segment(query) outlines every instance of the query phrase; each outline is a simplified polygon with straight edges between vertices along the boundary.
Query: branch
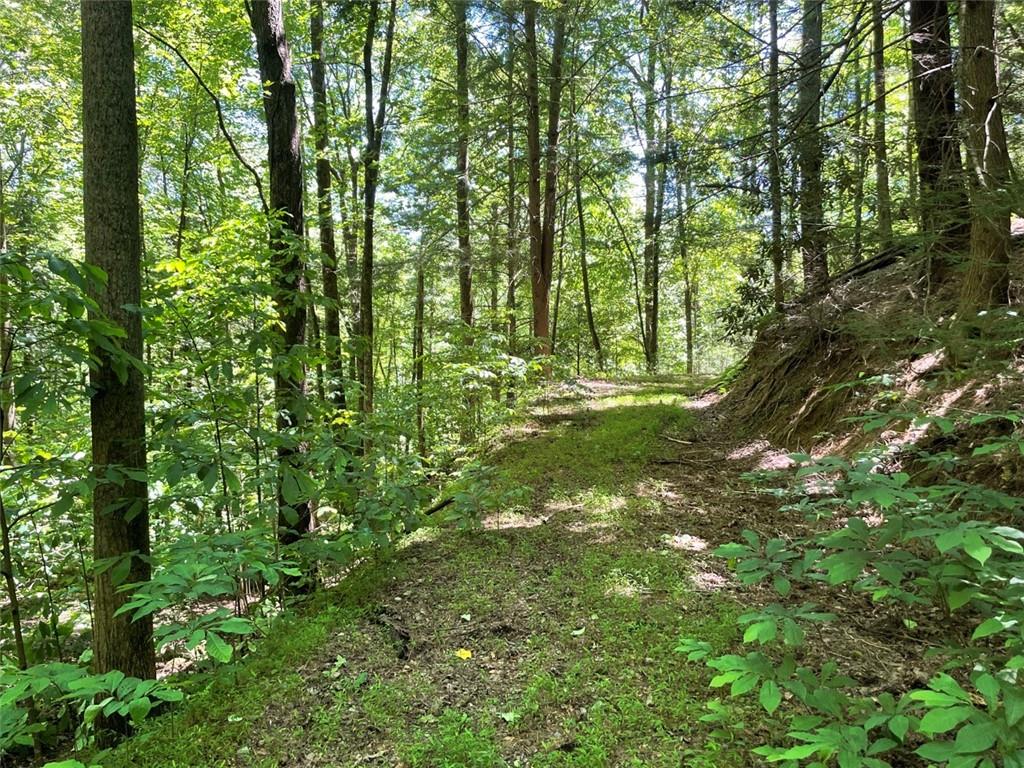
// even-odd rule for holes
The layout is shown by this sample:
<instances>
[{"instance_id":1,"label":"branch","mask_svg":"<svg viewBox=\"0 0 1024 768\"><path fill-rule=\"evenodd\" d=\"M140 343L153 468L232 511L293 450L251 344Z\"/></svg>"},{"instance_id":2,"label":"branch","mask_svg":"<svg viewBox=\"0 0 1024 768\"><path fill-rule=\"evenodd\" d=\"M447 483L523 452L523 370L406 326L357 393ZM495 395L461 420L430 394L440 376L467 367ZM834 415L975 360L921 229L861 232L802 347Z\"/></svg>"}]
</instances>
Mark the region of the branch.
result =
<instances>
[{"instance_id":1,"label":"branch","mask_svg":"<svg viewBox=\"0 0 1024 768\"><path fill-rule=\"evenodd\" d=\"M224 117L222 105L219 98L206 84L199 73L191 64L177 47L154 32L135 22L134 26L165 47L175 54L182 63L195 78L198 84L212 100L216 110L220 132L225 139L238 162L252 175L260 200L264 214L269 214L269 207L266 200L259 175L255 168L244 159L227 129Z\"/></svg>"}]
</instances>

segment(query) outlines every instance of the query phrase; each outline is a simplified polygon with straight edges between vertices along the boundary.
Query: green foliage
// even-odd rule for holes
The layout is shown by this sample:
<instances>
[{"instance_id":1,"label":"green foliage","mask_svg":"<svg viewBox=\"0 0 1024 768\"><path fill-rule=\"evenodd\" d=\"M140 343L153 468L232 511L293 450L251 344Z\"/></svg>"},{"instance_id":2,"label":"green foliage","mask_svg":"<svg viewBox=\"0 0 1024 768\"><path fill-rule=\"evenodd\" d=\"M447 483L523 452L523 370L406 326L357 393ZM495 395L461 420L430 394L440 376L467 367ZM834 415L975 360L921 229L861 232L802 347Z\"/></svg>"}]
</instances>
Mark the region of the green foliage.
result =
<instances>
[{"instance_id":1,"label":"green foliage","mask_svg":"<svg viewBox=\"0 0 1024 768\"><path fill-rule=\"evenodd\" d=\"M788 744L760 746L753 752L780 766L827 766L882 768L912 751L932 764L971 768L1024 765L1024 698L1017 675L1024 664L1024 584L1019 577L1024 535L1019 527L1024 501L985 486L945 477L930 484L916 484L910 472L892 471L885 452L870 450L852 459L796 455L791 490L803 496L783 509L815 521L830 521L823 531L795 541L771 540L763 544L754 532L744 531L744 542L724 545L715 554L729 559L742 583L751 584L771 578L778 594L787 596L795 580L868 594L874 603L902 605L906 611L940 611L950 625L941 667L924 687L896 696L888 692L868 697L832 661L817 668L799 664L807 623L833 621L836 617L813 606L770 605L739 617L744 643L763 647L743 655L712 656L707 644L685 639L676 650L715 669L712 688L728 687L730 697L756 694L763 709L788 720ZM934 425L942 432L999 421L1019 425L1022 415L1015 411L937 418L904 412L865 415L866 427L879 429L897 420ZM1024 441L1019 431L978 442L972 456L1007 450L1017 453ZM927 466L931 457L919 451L906 457Z\"/></svg>"},{"instance_id":2,"label":"green foliage","mask_svg":"<svg viewBox=\"0 0 1024 768\"><path fill-rule=\"evenodd\" d=\"M0 733L0 753L6 753L18 748L31 747L36 739L51 738L56 735L54 724L72 712L80 718L75 740L78 748L86 747L93 735L97 717L120 716L135 724L141 723L154 709L163 704L182 700L182 691L161 682L128 677L116 670L100 675L90 674L86 666L60 663L33 665L26 670L4 669L0 674L0 715L5 726Z\"/></svg>"}]
</instances>

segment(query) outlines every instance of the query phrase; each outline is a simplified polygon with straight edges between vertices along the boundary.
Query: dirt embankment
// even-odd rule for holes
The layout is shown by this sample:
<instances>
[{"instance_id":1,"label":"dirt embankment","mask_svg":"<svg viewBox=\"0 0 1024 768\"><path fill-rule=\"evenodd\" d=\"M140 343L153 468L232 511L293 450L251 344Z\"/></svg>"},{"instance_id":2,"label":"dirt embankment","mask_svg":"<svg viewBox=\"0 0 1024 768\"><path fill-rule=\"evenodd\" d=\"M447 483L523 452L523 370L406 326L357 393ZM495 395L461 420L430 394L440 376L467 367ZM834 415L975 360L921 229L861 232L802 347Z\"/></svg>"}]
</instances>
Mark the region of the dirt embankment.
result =
<instances>
[{"instance_id":1,"label":"dirt embankment","mask_svg":"<svg viewBox=\"0 0 1024 768\"><path fill-rule=\"evenodd\" d=\"M999 454L975 458L969 456L977 444L1014 428L1007 420L969 425L971 415L1024 409L1024 317L1012 308L984 314L979 325L967 337L956 319L957 283L955 279L936 289L919 259L900 259L839 282L820 301L796 303L763 327L742 367L717 408L719 415L741 434L762 437L782 449L818 454L837 453L849 455L878 438L878 431L867 432L860 417L873 413L895 412L927 415L941 421L916 426L911 417L891 423L880 436L896 450L913 446L933 451L950 451L964 458L957 471L1015 492L1024 492L1024 457ZM951 431L942 418L957 422Z\"/></svg>"}]
</instances>

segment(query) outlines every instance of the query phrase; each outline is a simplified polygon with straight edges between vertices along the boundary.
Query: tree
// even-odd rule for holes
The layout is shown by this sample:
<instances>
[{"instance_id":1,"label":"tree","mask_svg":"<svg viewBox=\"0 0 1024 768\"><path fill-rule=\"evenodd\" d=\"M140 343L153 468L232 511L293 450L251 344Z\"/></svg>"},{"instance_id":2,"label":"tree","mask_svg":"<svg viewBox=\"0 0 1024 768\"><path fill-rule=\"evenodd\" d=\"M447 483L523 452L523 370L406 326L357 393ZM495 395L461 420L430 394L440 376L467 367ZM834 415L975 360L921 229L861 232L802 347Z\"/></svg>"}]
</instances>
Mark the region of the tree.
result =
<instances>
[{"instance_id":1,"label":"tree","mask_svg":"<svg viewBox=\"0 0 1024 768\"><path fill-rule=\"evenodd\" d=\"M92 447L94 556L97 565L93 602L94 618L93 659L97 672L116 670L138 678L156 677L152 616L133 621L129 614L116 614L129 597L118 589L121 583L146 582L150 577L150 556L144 383L139 361L143 355L141 300L141 236L138 175L138 139L131 2L83 2L81 6L82 25L84 233L86 263L102 271L106 278L92 282L94 319L113 324L121 345L117 354L94 344L89 380ZM114 729L126 730L126 721L110 721Z\"/></svg>"},{"instance_id":2,"label":"tree","mask_svg":"<svg viewBox=\"0 0 1024 768\"><path fill-rule=\"evenodd\" d=\"M380 174L380 163L391 80L394 38L397 15L397 0L391 0L385 36L385 49L381 67L379 91L375 110L373 52L380 12L380 0L371 0L362 55L364 94L364 120L365 142L362 159L363 173L363 232L359 299L358 343L360 348L358 365L361 385L360 410L367 414L373 412L374 384L374 327L373 304L376 199Z\"/></svg>"},{"instance_id":3,"label":"tree","mask_svg":"<svg viewBox=\"0 0 1024 768\"><path fill-rule=\"evenodd\" d=\"M971 213L968 269L961 291L961 315L966 316L976 310L1008 302L1010 246L1010 159L1003 117L998 75L995 29L996 3L991 0L964 0L961 15L961 40L963 81L962 98L967 156Z\"/></svg>"},{"instance_id":4,"label":"tree","mask_svg":"<svg viewBox=\"0 0 1024 768\"><path fill-rule=\"evenodd\" d=\"M333 214L332 169L330 157L329 122L323 42L323 0L310 0L310 17L311 62L310 66L316 160L317 209L322 266L322 276L324 300L324 346L331 398L338 409L345 409L344 363L341 345L340 298L338 278L338 261Z\"/></svg>"},{"instance_id":5,"label":"tree","mask_svg":"<svg viewBox=\"0 0 1024 768\"><path fill-rule=\"evenodd\" d=\"M892 237L892 221L891 200L889 184L889 168L886 129L886 78L885 55L885 18L882 12L882 0L872 0L872 59L874 79L874 134L873 138L875 161L876 193L877 202L876 209L877 228L880 241L883 248L890 244Z\"/></svg>"},{"instance_id":6,"label":"tree","mask_svg":"<svg viewBox=\"0 0 1024 768\"><path fill-rule=\"evenodd\" d=\"M457 210L457 230L459 246L459 271L460 317L466 327L473 325L472 254L470 236L470 183L469 150L470 114L469 87L469 40L467 18L468 0L452 0L455 23L457 126L457 188L456 192Z\"/></svg>"},{"instance_id":7,"label":"tree","mask_svg":"<svg viewBox=\"0 0 1024 768\"><path fill-rule=\"evenodd\" d=\"M524 20L527 62L526 102L527 106L527 160L529 171L528 194L528 210L530 241L531 289L533 312L533 335L537 340L539 355L551 354L550 323L550 290L552 281L556 215L560 119L561 115L562 69L566 40L566 16L564 7L560 6L555 10L551 61L548 74L547 123L545 150L543 154L543 196L541 182L541 161L539 79L539 57L537 43L537 0L526 0Z\"/></svg>"},{"instance_id":8,"label":"tree","mask_svg":"<svg viewBox=\"0 0 1024 768\"><path fill-rule=\"evenodd\" d=\"M304 471L302 465L303 439L301 433L306 420L305 366L301 356L306 333L308 288L303 257L304 244L303 179L301 147L296 106L296 87L291 68L291 54L286 38L281 0L251 0L249 14L255 39L261 79L264 84L263 104L267 131L268 160L270 177L270 247L275 306L279 328L275 346L274 388L278 438L277 458L278 462L277 493L279 538L283 544L293 543L309 532L313 523L309 498L296 498L285 490L294 484L288 478Z\"/></svg>"},{"instance_id":9,"label":"tree","mask_svg":"<svg viewBox=\"0 0 1024 768\"><path fill-rule=\"evenodd\" d=\"M931 277L939 281L948 276L949 254L965 241L967 216L957 124L955 86L950 38L949 7L945 0L913 0L910 4L910 32L912 67L914 124L919 179L920 223L922 233L927 237L931 259Z\"/></svg>"},{"instance_id":10,"label":"tree","mask_svg":"<svg viewBox=\"0 0 1024 768\"><path fill-rule=\"evenodd\" d=\"M801 235L800 241L802 256L805 289L812 294L824 290L828 280L828 269L824 220L822 171L823 155L820 121L821 108L823 0L803 0L802 44L799 64L800 76L798 87L797 137L796 142L800 173L800 189L799 196Z\"/></svg>"},{"instance_id":11,"label":"tree","mask_svg":"<svg viewBox=\"0 0 1024 768\"><path fill-rule=\"evenodd\" d=\"M769 46L768 110L769 150L768 160L771 210L771 225L770 258L772 266L772 292L775 309L780 310L785 298L784 277L783 272L784 260L782 194L780 143L781 119L779 69L778 0L769 0L768 8L770 37Z\"/></svg>"}]
</instances>

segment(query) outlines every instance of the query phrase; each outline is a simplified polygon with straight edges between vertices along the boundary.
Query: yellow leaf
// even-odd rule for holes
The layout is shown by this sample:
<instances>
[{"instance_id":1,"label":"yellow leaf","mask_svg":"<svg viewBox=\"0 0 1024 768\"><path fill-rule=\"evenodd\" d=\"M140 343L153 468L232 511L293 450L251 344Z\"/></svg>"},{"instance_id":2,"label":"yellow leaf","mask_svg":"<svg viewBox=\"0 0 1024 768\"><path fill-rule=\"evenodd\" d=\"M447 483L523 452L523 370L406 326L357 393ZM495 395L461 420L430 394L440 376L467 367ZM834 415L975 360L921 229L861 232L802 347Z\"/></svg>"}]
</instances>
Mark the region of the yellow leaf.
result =
<instances>
[{"instance_id":1,"label":"yellow leaf","mask_svg":"<svg viewBox=\"0 0 1024 768\"><path fill-rule=\"evenodd\" d=\"M471 658L473 654L471 650L463 648L461 648L454 652L457 657L463 660L467 660Z\"/></svg>"}]
</instances>

